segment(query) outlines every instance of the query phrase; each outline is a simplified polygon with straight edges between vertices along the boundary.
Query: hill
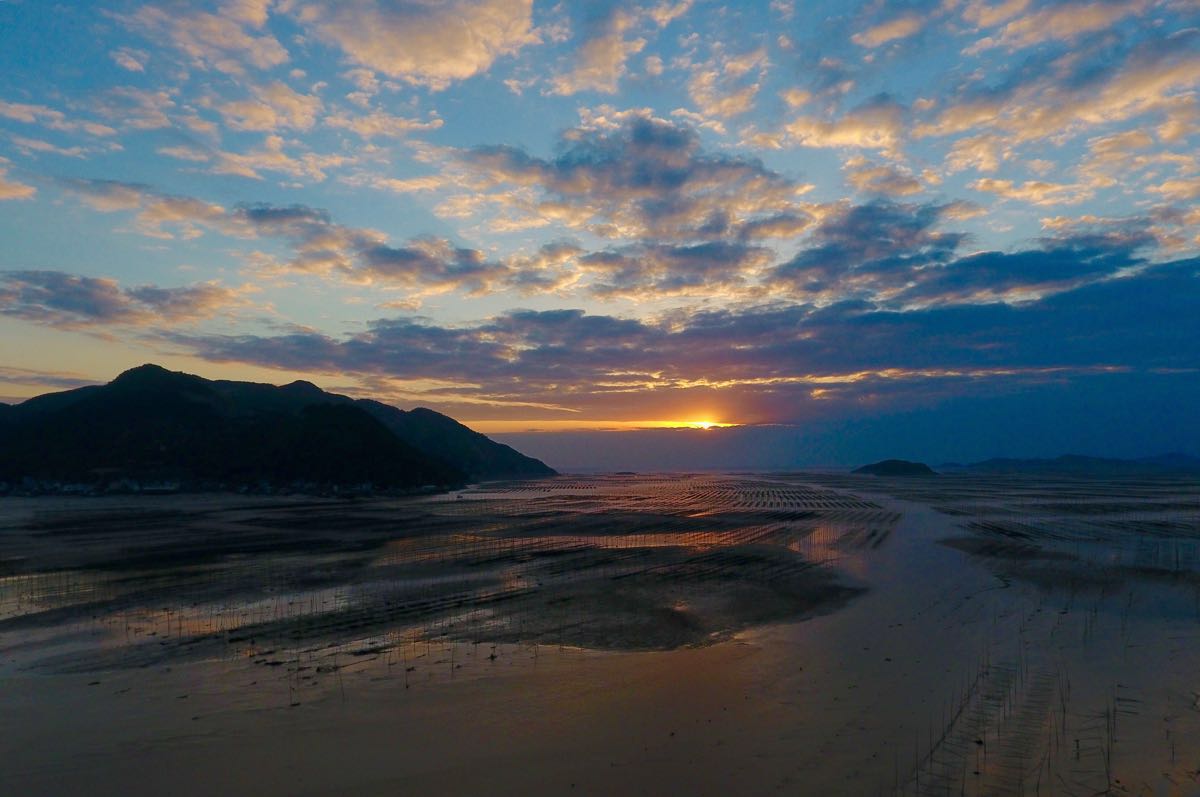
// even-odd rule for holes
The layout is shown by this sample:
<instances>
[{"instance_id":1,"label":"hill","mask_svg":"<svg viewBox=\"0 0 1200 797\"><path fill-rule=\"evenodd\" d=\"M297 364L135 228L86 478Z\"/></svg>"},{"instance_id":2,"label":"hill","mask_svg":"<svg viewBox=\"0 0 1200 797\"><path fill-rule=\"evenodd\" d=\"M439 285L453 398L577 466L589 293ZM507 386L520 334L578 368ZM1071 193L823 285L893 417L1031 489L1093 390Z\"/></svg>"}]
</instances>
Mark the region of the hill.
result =
<instances>
[{"instance_id":1,"label":"hill","mask_svg":"<svg viewBox=\"0 0 1200 797\"><path fill-rule=\"evenodd\" d=\"M929 476L937 474L929 466L923 463L894 459L890 459L862 466L852 471L852 473L882 476Z\"/></svg>"},{"instance_id":2,"label":"hill","mask_svg":"<svg viewBox=\"0 0 1200 797\"><path fill-rule=\"evenodd\" d=\"M310 485L327 486L370 484L382 488L411 488L426 485L458 485L470 480L553 475L546 465L494 442L447 417L426 409L405 412L387 405L326 392L306 381L280 386L223 380L212 381L149 364L127 371L108 384L43 395L0 410L0 481L16 482L26 478L49 482L92 484L128 480L214 487Z\"/></svg>"},{"instance_id":3,"label":"hill","mask_svg":"<svg viewBox=\"0 0 1200 797\"><path fill-rule=\"evenodd\" d=\"M1108 458L1076 455L1065 455L1054 458L1032 458L1028 459L996 458L956 467L962 471L970 473L993 474L1035 474L1116 477L1121 476L1190 475L1200 474L1200 458L1180 453L1173 453L1159 456L1135 459Z\"/></svg>"}]
</instances>

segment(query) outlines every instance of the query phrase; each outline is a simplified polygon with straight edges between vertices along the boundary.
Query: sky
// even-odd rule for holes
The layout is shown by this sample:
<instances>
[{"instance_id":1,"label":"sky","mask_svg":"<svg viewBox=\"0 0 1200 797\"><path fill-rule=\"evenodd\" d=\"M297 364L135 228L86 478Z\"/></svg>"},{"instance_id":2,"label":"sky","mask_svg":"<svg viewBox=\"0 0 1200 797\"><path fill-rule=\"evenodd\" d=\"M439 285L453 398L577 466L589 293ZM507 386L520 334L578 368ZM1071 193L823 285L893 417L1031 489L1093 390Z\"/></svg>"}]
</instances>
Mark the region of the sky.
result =
<instances>
[{"instance_id":1,"label":"sky","mask_svg":"<svg viewBox=\"0 0 1200 797\"><path fill-rule=\"evenodd\" d=\"M100 382L144 361L212 377L283 383L302 378L339 392L439 410L563 467L837 466L899 454L932 461L1084 453L1138 456L1200 447L1200 2L1196 0L819 2L528 2L521 0L236 0L212 3L0 1L0 401Z\"/></svg>"}]
</instances>

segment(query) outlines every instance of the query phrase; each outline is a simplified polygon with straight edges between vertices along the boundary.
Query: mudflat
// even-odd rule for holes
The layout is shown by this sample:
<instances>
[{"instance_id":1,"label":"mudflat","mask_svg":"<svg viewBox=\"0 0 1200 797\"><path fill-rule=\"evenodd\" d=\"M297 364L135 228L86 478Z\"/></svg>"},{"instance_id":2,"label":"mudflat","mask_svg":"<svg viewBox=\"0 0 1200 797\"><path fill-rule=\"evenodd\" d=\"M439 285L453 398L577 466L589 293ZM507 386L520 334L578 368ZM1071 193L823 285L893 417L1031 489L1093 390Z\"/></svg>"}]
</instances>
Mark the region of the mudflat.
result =
<instances>
[{"instance_id":1,"label":"mudflat","mask_svg":"<svg viewBox=\"0 0 1200 797\"><path fill-rule=\"evenodd\" d=\"M1068 480L961 476L914 479L808 474L618 475L488 484L441 497L345 500L219 496L6 499L0 506L0 768L6 794L424 794L429 793L1200 794L1200 484L1184 480Z\"/></svg>"}]
</instances>

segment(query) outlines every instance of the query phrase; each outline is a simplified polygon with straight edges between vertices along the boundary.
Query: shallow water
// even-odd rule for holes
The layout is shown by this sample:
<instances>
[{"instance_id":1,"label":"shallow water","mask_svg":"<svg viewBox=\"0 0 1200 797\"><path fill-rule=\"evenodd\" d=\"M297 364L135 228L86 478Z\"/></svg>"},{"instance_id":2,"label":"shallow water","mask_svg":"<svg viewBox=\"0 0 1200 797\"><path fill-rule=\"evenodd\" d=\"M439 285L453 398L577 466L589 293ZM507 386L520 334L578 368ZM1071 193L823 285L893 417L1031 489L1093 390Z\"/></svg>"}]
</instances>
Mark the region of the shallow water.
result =
<instances>
[{"instance_id":1,"label":"shallow water","mask_svg":"<svg viewBox=\"0 0 1200 797\"><path fill-rule=\"evenodd\" d=\"M0 735L0 770L18 794L254 793L263 794L527 793L1086 794L1200 794L1200 484L1174 481L1106 482L955 478L898 481L845 476L673 475L580 478L484 487L431 499L345 502L189 497L7 501L0 509L0 678L0 711L19 732Z\"/></svg>"}]
</instances>

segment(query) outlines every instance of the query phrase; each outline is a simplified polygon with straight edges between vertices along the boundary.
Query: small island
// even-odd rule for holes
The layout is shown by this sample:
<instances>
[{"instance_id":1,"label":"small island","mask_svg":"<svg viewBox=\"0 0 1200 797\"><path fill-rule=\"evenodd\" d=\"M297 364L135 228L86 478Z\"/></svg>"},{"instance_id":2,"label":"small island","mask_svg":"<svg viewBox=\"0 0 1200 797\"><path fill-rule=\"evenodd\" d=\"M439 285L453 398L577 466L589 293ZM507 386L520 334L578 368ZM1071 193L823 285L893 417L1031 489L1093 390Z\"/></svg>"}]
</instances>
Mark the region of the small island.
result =
<instances>
[{"instance_id":1,"label":"small island","mask_svg":"<svg viewBox=\"0 0 1200 797\"><path fill-rule=\"evenodd\" d=\"M938 474L924 463L895 459L889 459L863 466L853 470L853 474L864 474L880 476L932 476Z\"/></svg>"}]
</instances>

